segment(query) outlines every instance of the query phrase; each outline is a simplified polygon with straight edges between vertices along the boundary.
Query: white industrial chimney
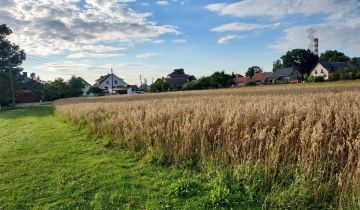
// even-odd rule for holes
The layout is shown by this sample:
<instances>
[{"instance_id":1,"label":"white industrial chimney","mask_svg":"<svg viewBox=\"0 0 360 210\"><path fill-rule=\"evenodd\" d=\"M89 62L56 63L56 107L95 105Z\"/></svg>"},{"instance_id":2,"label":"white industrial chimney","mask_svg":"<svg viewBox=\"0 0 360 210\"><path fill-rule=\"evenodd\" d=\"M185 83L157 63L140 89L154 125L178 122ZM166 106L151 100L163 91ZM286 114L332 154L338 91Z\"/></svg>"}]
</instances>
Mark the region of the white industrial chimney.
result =
<instances>
[{"instance_id":1,"label":"white industrial chimney","mask_svg":"<svg viewBox=\"0 0 360 210\"><path fill-rule=\"evenodd\" d=\"M314 38L313 41L313 51L312 49L313 53L313 54L318 55L319 55L319 39L318 38Z\"/></svg>"}]
</instances>

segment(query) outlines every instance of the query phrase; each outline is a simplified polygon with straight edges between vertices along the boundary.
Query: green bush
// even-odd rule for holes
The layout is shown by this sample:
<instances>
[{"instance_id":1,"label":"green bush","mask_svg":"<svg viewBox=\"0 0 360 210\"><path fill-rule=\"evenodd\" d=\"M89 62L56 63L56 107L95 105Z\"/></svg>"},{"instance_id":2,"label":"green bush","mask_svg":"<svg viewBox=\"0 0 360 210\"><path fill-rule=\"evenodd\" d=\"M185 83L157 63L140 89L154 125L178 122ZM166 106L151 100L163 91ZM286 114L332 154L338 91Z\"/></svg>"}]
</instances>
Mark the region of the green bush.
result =
<instances>
[{"instance_id":1,"label":"green bush","mask_svg":"<svg viewBox=\"0 0 360 210\"><path fill-rule=\"evenodd\" d=\"M244 86L248 86L246 87L252 86L256 86L256 83L252 81L249 81L245 83Z\"/></svg>"},{"instance_id":2,"label":"green bush","mask_svg":"<svg viewBox=\"0 0 360 210\"><path fill-rule=\"evenodd\" d=\"M220 208L229 206L230 204L230 195L231 197L230 190L225 186L216 186L215 188L210 191L210 198L212 206L212 207L216 208Z\"/></svg>"},{"instance_id":3,"label":"green bush","mask_svg":"<svg viewBox=\"0 0 360 210\"><path fill-rule=\"evenodd\" d=\"M313 76L308 76L306 79L307 82L315 82L315 77Z\"/></svg>"},{"instance_id":4,"label":"green bush","mask_svg":"<svg viewBox=\"0 0 360 210\"><path fill-rule=\"evenodd\" d=\"M198 81L194 80L189 82L188 82L183 85L182 89L185 90L193 90L198 89Z\"/></svg>"},{"instance_id":5,"label":"green bush","mask_svg":"<svg viewBox=\"0 0 360 210\"><path fill-rule=\"evenodd\" d=\"M329 76L329 81L338 81L340 78L340 76L338 72L333 72L335 73L330 73Z\"/></svg>"},{"instance_id":6,"label":"green bush","mask_svg":"<svg viewBox=\"0 0 360 210\"><path fill-rule=\"evenodd\" d=\"M356 79L360 79L360 66L357 70L356 75Z\"/></svg>"},{"instance_id":7,"label":"green bush","mask_svg":"<svg viewBox=\"0 0 360 210\"><path fill-rule=\"evenodd\" d=\"M319 76L315 77L315 82L324 82L324 77L322 76Z\"/></svg>"},{"instance_id":8,"label":"green bush","mask_svg":"<svg viewBox=\"0 0 360 210\"><path fill-rule=\"evenodd\" d=\"M169 190L170 195L174 195L179 197L182 198L189 198L198 195L202 190L202 185L197 181L193 179L189 179L183 178L185 179L181 179L174 183L170 186L170 192Z\"/></svg>"}]
</instances>

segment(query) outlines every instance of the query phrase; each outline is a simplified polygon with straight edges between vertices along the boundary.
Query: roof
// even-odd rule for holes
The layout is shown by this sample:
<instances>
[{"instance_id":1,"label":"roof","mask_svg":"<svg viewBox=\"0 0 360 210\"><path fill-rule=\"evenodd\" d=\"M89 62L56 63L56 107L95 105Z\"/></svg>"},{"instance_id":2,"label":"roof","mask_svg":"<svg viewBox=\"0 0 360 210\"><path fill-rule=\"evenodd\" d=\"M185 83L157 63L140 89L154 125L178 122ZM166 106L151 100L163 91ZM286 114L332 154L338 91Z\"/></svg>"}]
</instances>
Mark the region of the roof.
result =
<instances>
[{"instance_id":1,"label":"roof","mask_svg":"<svg viewBox=\"0 0 360 210\"><path fill-rule=\"evenodd\" d=\"M112 76L116 77L121 80L126 84L125 80L124 82L123 79L119 77L114 74L107 74L109 75L102 76L98 79L96 81L96 85L100 85L111 76L114 75Z\"/></svg>"},{"instance_id":2,"label":"roof","mask_svg":"<svg viewBox=\"0 0 360 210\"><path fill-rule=\"evenodd\" d=\"M80 77L84 84L85 85L91 86L87 81Z\"/></svg>"},{"instance_id":3,"label":"roof","mask_svg":"<svg viewBox=\"0 0 360 210\"><path fill-rule=\"evenodd\" d=\"M324 68L330 72L334 72L338 70L340 68L353 68L354 66L349 62L332 62L326 61L322 61L318 63L321 64Z\"/></svg>"},{"instance_id":4,"label":"roof","mask_svg":"<svg viewBox=\"0 0 360 210\"><path fill-rule=\"evenodd\" d=\"M258 72L260 73L255 73L252 78L252 80L256 82L257 81L261 81L265 79L265 77L271 75L271 72Z\"/></svg>"},{"instance_id":5,"label":"roof","mask_svg":"<svg viewBox=\"0 0 360 210\"><path fill-rule=\"evenodd\" d=\"M281 68L276 70L271 74L267 76L266 77L266 78L277 79L281 78L282 77L289 77L293 79L301 78L303 77L301 73L297 70L292 67L288 67L286 68Z\"/></svg>"},{"instance_id":6,"label":"roof","mask_svg":"<svg viewBox=\"0 0 360 210\"><path fill-rule=\"evenodd\" d=\"M243 83L250 81L250 78L242 76L243 75L237 74L234 79L234 83L236 84Z\"/></svg>"},{"instance_id":7,"label":"roof","mask_svg":"<svg viewBox=\"0 0 360 210\"><path fill-rule=\"evenodd\" d=\"M110 77L111 74L107 74L109 75L102 76L98 79L96 80L96 84L100 85L102 83L109 77Z\"/></svg>"}]
</instances>

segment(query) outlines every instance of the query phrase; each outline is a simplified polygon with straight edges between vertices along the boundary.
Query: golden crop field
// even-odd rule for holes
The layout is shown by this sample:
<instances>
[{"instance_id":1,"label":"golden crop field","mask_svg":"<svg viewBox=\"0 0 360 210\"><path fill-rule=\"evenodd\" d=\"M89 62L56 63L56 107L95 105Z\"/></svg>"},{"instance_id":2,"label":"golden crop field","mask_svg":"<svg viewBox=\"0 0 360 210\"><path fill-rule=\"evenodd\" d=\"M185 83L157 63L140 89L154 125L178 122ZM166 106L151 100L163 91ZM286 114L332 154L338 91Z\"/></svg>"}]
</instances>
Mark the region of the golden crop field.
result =
<instances>
[{"instance_id":1,"label":"golden crop field","mask_svg":"<svg viewBox=\"0 0 360 210\"><path fill-rule=\"evenodd\" d=\"M349 83L337 83L286 85L201 91L103 97L61 100L56 102L56 109L58 113L69 117L77 123L84 123L94 133L111 138L113 145L145 154L145 158L154 163L165 165L178 165L187 164L205 167L210 165L221 168L226 167L245 173L250 168L245 166L252 165L251 170L261 170L267 179L279 182L287 178L310 189L314 200L326 199L327 194L337 194L340 206L346 206L350 201L359 207L360 187L360 82Z\"/></svg>"}]
</instances>

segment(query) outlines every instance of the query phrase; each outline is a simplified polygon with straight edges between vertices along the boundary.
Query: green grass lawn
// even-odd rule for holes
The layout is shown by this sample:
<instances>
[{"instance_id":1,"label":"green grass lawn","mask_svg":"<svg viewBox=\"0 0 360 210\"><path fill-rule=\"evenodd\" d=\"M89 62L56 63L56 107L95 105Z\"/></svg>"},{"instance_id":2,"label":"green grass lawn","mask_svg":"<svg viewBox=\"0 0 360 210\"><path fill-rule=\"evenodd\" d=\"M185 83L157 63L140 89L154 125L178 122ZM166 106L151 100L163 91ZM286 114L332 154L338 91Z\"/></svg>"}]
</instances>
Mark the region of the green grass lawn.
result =
<instances>
[{"instance_id":1,"label":"green grass lawn","mask_svg":"<svg viewBox=\"0 0 360 210\"><path fill-rule=\"evenodd\" d=\"M0 112L0 209L127 209L154 209L175 208L184 209L205 208L202 200L208 197L198 192L193 193L194 197L185 197L176 195L176 184L189 172L185 170L164 168L149 165L122 151L101 146L101 141L91 137L77 127L54 115L52 106L36 106ZM171 194L172 189L175 189L175 194Z\"/></svg>"}]
</instances>

